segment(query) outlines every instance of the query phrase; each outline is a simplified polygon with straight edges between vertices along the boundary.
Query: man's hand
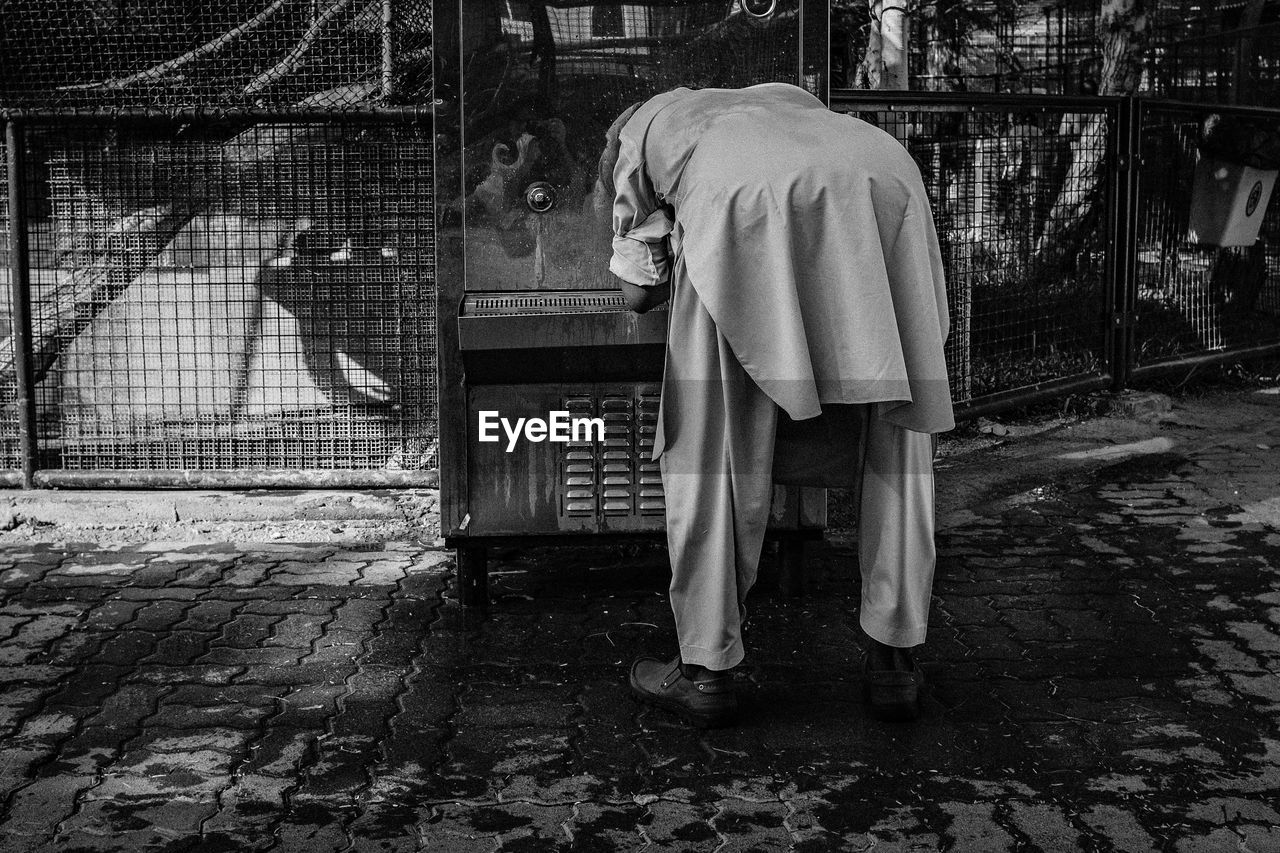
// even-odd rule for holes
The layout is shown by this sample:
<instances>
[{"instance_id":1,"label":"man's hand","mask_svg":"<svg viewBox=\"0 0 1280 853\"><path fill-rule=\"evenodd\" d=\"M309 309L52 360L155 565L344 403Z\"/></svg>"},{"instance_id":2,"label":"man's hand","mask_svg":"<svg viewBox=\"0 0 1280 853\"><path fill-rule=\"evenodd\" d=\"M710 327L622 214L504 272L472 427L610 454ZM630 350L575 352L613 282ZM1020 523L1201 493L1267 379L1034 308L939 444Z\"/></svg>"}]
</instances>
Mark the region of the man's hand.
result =
<instances>
[{"instance_id":1,"label":"man's hand","mask_svg":"<svg viewBox=\"0 0 1280 853\"><path fill-rule=\"evenodd\" d=\"M668 300L670 296L670 283L666 282L648 287L639 286L617 278L624 300L631 311L638 313L644 313Z\"/></svg>"}]
</instances>

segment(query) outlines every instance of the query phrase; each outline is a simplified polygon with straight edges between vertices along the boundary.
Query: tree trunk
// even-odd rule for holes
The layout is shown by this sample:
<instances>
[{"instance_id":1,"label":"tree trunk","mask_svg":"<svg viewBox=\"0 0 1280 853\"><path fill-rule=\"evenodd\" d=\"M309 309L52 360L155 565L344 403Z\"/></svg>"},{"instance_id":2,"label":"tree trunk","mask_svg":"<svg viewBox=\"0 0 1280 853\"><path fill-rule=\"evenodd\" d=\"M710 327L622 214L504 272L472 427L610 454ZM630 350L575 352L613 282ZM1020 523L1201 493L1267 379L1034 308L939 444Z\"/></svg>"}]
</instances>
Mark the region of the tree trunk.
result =
<instances>
[{"instance_id":1,"label":"tree trunk","mask_svg":"<svg viewBox=\"0 0 1280 853\"><path fill-rule=\"evenodd\" d=\"M870 16L867 43L864 57L858 71L858 83L862 88L871 89L880 89L883 69L881 27L879 16L877 12L882 0L867 0Z\"/></svg>"},{"instance_id":2,"label":"tree trunk","mask_svg":"<svg viewBox=\"0 0 1280 853\"><path fill-rule=\"evenodd\" d=\"M1074 256L1079 249L1085 226L1091 222L1090 215L1101 193L1107 145L1107 119L1101 114L1069 114L1063 117L1062 129L1073 136L1070 165L1062 187L1051 209L1037 245L1037 255L1043 260L1060 260ZM1149 33L1145 0L1104 0L1098 22L1102 66L1098 93L1105 95L1130 95L1136 92L1141 81L1146 44Z\"/></svg>"},{"instance_id":3,"label":"tree trunk","mask_svg":"<svg viewBox=\"0 0 1280 853\"><path fill-rule=\"evenodd\" d=\"M905 90L909 87L908 50L909 31L905 6L895 0L878 0L876 7L880 24L880 38L881 60L883 69L880 88L895 90Z\"/></svg>"},{"instance_id":4,"label":"tree trunk","mask_svg":"<svg viewBox=\"0 0 1280 853\"><path fill-rule=\"evenodd\" d=\"M952 91L960 89L959 80L965 37L961 0L935 0L937 1L921 8L922 37L925 44L925 79L923 88L933 91Z\"/></svg>"}]
</instances>

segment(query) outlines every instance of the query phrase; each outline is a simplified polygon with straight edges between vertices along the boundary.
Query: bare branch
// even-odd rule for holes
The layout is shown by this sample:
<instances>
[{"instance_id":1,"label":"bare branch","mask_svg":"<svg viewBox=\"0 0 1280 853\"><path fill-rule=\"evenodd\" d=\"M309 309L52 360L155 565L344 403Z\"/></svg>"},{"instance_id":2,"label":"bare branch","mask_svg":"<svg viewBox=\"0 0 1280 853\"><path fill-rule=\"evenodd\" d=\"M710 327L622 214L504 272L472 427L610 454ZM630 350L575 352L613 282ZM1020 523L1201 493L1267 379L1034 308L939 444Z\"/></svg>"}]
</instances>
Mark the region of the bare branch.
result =
<instances>
[{"instance_id":1,"label":"bare branch","mask_svg":"<svg viewBox=\"0 0 1280 853\"><path fill-rule=\"evenodd\" d=\"M272 0L267 7L249 20L222 34L210 41L180 56L125 77L95 83L64 87L66 89L120 89L161 77L194 61L213 55L235 41L262 27L281 9L285 6L288 0Z\"/></svg>"},{"instance_id":2,"label":"bare branch","mask_svg":"<svg viewBox=\"0 0 1280 853\"><path fill-rule=\"evenodd\" d=\"M250 82L243 90L244 94L251 95L256 94L293 71L314 45L324 30L333 19L347 11L352 4L352 0L335 0L317 16L308 29L290 52L282 60Z\"/></svg>"}]
</instances>

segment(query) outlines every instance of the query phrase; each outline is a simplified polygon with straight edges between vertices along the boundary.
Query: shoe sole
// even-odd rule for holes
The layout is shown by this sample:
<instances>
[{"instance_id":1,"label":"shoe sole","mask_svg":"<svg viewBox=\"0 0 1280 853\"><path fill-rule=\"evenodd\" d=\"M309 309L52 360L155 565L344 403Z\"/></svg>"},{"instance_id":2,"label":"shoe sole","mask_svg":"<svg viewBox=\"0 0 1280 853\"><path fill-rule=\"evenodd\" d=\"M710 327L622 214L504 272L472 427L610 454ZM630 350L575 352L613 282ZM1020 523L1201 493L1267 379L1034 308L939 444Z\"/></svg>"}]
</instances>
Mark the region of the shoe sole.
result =
<instances>
[{"instance_id":1,"label":"shoe sole","mask_svg":"<svg viewBox=\"0 0 1280 853\"><path fill-rule=\"evenodd\" d=\"M701 729L722 728L733 724L737 718L737 710L729 711L716 714L700 714L696 712L679 702L650 694L631 682L630 687L633 697L645 704L674 713L693 725Z\"/></svg>"}]
</instances>

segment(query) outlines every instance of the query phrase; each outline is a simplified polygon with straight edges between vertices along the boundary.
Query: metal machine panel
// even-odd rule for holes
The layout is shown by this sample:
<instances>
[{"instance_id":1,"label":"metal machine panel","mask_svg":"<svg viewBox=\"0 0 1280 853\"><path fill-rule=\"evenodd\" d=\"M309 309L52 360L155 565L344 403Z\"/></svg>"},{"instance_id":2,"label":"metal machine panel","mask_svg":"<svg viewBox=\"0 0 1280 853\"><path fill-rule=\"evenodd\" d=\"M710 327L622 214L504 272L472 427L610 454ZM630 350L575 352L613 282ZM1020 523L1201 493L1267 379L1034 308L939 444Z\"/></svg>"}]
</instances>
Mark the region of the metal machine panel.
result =
<instances>
[{"instance_id":1,"label":"metal machine panel","mask_svg":"<svg viewBox=\"0 0 1280 853\"><path fill-rule=\"evenodd\" d=\"M661 387L656 383L556 384L528 385L481 385L469 391L468 422L476 428L481 411L501 410L512 424L519 418L546 418L550 411L567 411L570 416L603 420L603 440L516 442L509 451L505 433L495 442L472 441L471 478L490 487L473 491L465 521L465 535L486 536L543 533L603 533L661 531L665 521L664 495L658 463L651 460ZM769 522L774 529L816 528L825 524L825 490L776 487Z\"/></svg>"},{"instance_id":2,"label":"metal machine panel","mask_svg":"<svg viewBox=\"0 0 1280 853\"><path fill-rule=\"evenodd\" d=\"M814 62L806 71L802 44L810 46L801 0L740 0L512 3L469 0L459 22L463 72L456 95L461 137L459 156L442 167L459 171L462 185L452 202L465 228L464 251L468 291L614 289L607 267L612 198L606 198L597 176L607 128L627 106L674 87L737 87L775 80L821 87Z\"/></svg>"},{"instance_id":3,"label":"metal machine panel","mask_svg":"<svg viewBox=\"0 0 1280 853\"><path fill-rule=\"evenodd\" d=\"M826 97L828 3L809 0L620 0L511 3L500 0L458 0L434 4L438 314L441 373L441 499L444 533L458 543L467 537L660 531L666 513L658 465L649 461L656 427L667 313L630 314L608 272L611 204L597 178L606 129L627 106L674 87L738 87L777 80L801 85ZM604 440L582 444L521 443L508 454L503 444L476 441L476 416L481 407L519 418L559 409L604 418ZM780 489L773 525L793 527L822 515L814 501Z\"/></svg>"}]
</instances>

